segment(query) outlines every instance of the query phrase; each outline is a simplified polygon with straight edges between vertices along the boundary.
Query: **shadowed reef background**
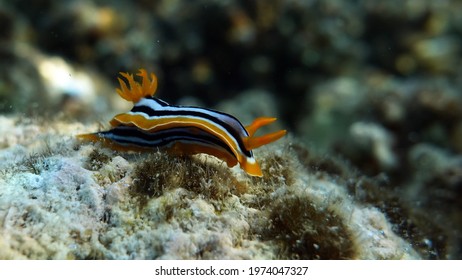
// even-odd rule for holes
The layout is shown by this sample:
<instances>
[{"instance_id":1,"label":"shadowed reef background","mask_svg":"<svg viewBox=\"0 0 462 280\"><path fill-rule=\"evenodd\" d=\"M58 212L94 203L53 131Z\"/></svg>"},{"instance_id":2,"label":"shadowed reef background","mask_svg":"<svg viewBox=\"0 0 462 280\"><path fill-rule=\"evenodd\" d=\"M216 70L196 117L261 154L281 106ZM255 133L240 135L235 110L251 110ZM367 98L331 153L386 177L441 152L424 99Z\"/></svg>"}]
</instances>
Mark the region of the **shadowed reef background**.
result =
<instances>
[{"instance_id":1,"label":"shadowed reef background","mask_svg":"<svg viewBox=\"0 0 462 280\"><path fill-rule=\"evenodd\" d=\"M341 259L346 258L379 259L419 258L430 259L460 259L462 255L461 233L462 227L462 1L342 1L338 0L168 1L40 1L0 0L0 200L0 258L88 258L287 259L304 258ZM74 134L99 130L115 114L128 110L130 105L115 94L118 71L136 72L140 67L155 72L159 80L157 96L171 103L209 107L235 115L246 125L259 116L277 116L279 121L272 127L288 129L291 135L278 143L255 152L266 175L263 179L250 178L207 157L177 158L162 154L124 154L75 141Z\"/></svg>"}]
</instances>

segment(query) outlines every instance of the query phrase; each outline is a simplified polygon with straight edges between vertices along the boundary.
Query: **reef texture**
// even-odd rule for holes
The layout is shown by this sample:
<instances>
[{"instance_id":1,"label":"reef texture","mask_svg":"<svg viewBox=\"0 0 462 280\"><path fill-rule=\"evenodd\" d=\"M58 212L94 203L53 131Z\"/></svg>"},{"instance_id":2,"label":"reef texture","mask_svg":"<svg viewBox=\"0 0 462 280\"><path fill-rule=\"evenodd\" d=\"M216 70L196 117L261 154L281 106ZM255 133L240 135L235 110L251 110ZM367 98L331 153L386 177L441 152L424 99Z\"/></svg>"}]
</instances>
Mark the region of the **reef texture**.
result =
<instances>
[{"instance_id":1,"label":"reef texture","mask_svg":"<svg viewBox=\"0 0 462 280\"><path fill-rule=\"evenodd\" d=\"M228 169L224 163L207 156L173 157L160 151L147 154L118 153L97 146L80 144L73 138L72 131L82 131L82 125L57 122L45 128L31 123L18 125L16 120L1 118L2 128L15 131L17 135L3 136L0 141L5 148L0 153L2 168L0 180L0 215L1 221L0 258L5 259L269 259L404 259L421 257L409 242L393 232L393 227L378 208L357 202L349 192L347 184L360 184L361 176L349 182L339 179L337 174L328 171L311 169L310 161L314 160L307 150L289 138L270 148L257 152L264 174L263 178L251 178L238 169Z\"/></svg>"},{"instance_id":2,"label":"reef texture","mask_svg":"<svg viewBox=\"0 0 462 280\"><path fill-rule=\"evenodd\" d=\"M217 0L137 1L51 1L0 0L0 159L0 258L62 259L73 258L142 259L146 258L263 259L322 258L396 259L401 258L462 259L462 53L462 2L425 0L355 1L324 0L246 1ZM113 88L119 71L136 72L140 67L155 72L159 79L158 97L174 104L199 105L219 109L236 116L245 124L259 116L276 116L279 120L273 125L290 131L292 136L255 152L265 172L264 179L249 178L237 169L230 170L212 157L175 158L162 153L142 154L121 154L93 145L75 142L75 134L97 131L115 114L128 110L131 104L118 97Z\"/></svg>"}]
</instances>

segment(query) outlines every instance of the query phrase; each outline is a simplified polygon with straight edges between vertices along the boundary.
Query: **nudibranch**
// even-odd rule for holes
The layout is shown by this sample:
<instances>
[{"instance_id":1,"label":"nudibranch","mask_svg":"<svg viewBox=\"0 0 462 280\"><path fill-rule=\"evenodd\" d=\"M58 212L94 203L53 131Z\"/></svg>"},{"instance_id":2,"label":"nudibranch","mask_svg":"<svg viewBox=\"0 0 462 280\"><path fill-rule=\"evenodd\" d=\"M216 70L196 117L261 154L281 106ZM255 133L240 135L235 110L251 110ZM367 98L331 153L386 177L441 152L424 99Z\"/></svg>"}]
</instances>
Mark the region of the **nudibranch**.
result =
<instances>
[{"instance_id":1,"label":"nudibranch","mask_svg":"<svg viewBox=\"0 0 462 280\"><path fill-rule=\"evenodd\" d=\"M286 129L260 136L254 136L259 128L274 122L277 118L263 117L257 118L249 125L244 127L235 117L225 113L210 109L191 106L174 106L154 96L157 88L157 78L152 72L149 79L147 71L140 69L138 74L142 79L141 83L136 82L132 74L124 73L119 73L128 83L118 77L120 88L115 91L124 99L133 102L134 106L129 112L116 115L110 122L112 129L100 132L78 135L78 138L95 142L100 141L111 148L119 150L151 150L163 148L172 153L182 155L189 155L203 153L214 156L226 162L229 168L238 164L247 174L262 177L262 172L259 165L255 159L252 150L277 140L286 134Z\"/></svg>"}]
</instances>

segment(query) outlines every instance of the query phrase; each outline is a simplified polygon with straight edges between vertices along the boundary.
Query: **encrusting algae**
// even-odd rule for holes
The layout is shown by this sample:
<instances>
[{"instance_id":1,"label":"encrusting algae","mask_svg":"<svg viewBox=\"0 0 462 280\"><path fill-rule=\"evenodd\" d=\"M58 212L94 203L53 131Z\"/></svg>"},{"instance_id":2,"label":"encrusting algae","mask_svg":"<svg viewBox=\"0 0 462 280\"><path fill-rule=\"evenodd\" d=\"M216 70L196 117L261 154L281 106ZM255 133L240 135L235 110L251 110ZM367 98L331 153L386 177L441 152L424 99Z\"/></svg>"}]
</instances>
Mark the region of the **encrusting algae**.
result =
<instances>
[{"instance_id":1,"label":"encrusting algae","mask_svg":"<svg viewBox=\"0 0 462 280\"><path fill-rule=\"evenodd\" d=\"M293 143L293 139L285 138L270 149L264 148L259 153L263 178L245 176L210 157L179 157L158 151L151 153L122 153L109 149L95 149L94 145L85 145L70 138L52 137L45 152L33 157L38 161L36 170L23 169L18 161L0 177L1 186L0 215L5 226L1 229L0 258L65 259L285 259L379 258L383 259L420 258L410 244L396 235L382 213L378 209L358 204L347 190L342 172L316 171L309 169L319 160L306 149ZM69 126L68 134L83 127ZM35 138L44 139L40 133Z\"/></svg>"}]
</instances>

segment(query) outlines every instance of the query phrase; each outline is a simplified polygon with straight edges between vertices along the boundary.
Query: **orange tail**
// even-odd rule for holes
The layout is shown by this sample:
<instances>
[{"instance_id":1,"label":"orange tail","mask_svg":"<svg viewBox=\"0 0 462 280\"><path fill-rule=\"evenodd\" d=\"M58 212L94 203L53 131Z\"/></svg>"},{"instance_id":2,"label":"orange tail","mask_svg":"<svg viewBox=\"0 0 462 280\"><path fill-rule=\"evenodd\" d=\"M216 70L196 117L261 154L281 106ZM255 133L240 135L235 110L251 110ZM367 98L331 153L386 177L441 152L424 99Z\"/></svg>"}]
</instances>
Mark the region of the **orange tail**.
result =
<instances>
[{"instance_id":1,"label":"orange tail","mask_svg":"<svg viewBox=\"0 0 462 280\"><path fill-rule=\"evenodd\" d=\"M97 142L100 141L100 137L96 134L95 133L92 133L88 134L80 134L76 136L79 139L85 141Z\"/></svg>"}]
</instances>

